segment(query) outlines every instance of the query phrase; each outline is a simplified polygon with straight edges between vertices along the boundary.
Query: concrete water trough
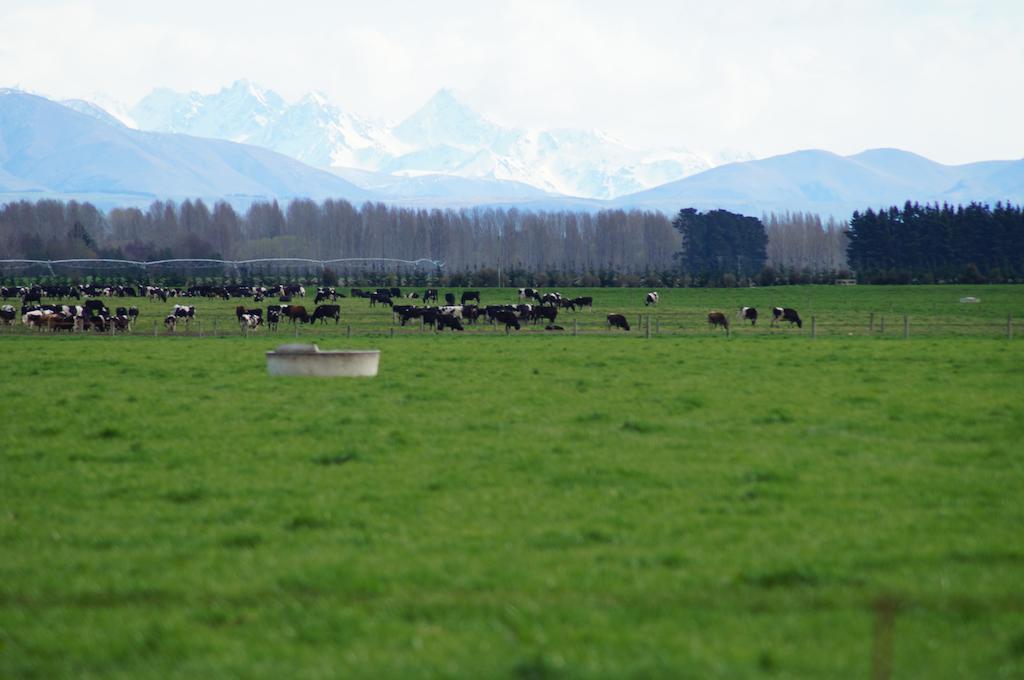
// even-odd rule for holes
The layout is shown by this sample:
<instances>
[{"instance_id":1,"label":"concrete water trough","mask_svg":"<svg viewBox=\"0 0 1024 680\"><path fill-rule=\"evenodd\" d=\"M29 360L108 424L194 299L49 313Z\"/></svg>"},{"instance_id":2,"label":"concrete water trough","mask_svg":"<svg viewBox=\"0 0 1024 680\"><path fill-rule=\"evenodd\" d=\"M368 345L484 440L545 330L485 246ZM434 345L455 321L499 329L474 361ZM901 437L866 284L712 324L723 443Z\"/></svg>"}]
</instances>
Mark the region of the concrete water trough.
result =
<instances>
[{"instance_id":1,"label":"concrete water trough","mask_svg":"<svg viewBox=\"0 0 1024 680\"><path fill-rule=\"evenodd\" d=\"M380 350L320 350L316 344L286 344L266 353L269 375L281 376L354 377L375 377L378 373Z\"/></svg>"}]
</instances>

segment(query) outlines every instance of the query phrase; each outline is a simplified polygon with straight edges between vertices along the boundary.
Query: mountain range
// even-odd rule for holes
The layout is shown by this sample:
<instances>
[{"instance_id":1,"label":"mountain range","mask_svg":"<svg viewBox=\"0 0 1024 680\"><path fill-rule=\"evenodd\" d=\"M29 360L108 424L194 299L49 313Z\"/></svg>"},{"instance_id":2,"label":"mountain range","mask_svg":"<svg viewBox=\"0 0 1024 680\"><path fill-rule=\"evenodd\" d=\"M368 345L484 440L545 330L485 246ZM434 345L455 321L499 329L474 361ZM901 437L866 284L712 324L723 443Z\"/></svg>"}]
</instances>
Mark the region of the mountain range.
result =
<instances>
[{"instance_id":1,"label":"mountain range","mask_svg":"<svg viewBox=\"0 0 1024 680\"><path fill-rule=\"evenodd\" d=\"M100 206L143 205L157 198L225 199L242 207L256 199L343 198L356 202L371 200L428 207L515 205L525 208L591 210L611 207L657 209L671 214L682 207L721 208L758 216L766 211L799 210L845 218L855 209L901 204L908 199L923 202L1024 202L1024 160L980 162L950 167L899 149L874 149L847 157L820 150L806 150L763 159L728 163L695 172L713 161L680 155L656 171L658 153L633 151L596 131L520 131L499 127L472 111L447 90L436 94L424 107L397 125L384 125L341 112L320 95L310 95L291 105L272 93L241 81L215 95L181 94L158 89L133 107L79 100L54 101L17 90L0 90L0 200L47 197L88 199ZM608 200L593 195L614 194L630 182L651 187ZM605 187L591 192L551 190L573 184ZM672 180L654 186L659 171Z\"/></svg>"},{"instance_id":2,"label":"mountain range","mask_svg":"<svg viewBox=\"0 0 1024 680\"><path fill-rule=\"evenodd\" d=\"M423 106L395 125L377 121L341 109L319 93L309 93L294 103L243 79L212 94L182 93L157 88L132 107L120 106L123 122L147 130L179 133L230 140L269 148L317 167L355 169L400 176L443 175L475 179L511 181L551 193L587 198L610 199L694 174L726 162L753 158L748 153L700 153L684 149L635 149L598 130L528 130L500 126L473 110L448 89L440 89Z\"/></svg>"}]
</instances>

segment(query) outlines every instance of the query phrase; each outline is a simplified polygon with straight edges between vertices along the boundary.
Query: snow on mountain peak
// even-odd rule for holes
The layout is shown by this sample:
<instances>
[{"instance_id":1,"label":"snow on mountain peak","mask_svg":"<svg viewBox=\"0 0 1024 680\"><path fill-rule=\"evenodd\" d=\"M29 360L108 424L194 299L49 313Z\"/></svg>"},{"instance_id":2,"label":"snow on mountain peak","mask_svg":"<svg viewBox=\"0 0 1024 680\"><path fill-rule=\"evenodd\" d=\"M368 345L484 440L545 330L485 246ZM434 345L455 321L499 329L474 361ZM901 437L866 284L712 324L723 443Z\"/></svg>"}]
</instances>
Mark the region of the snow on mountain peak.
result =
<instances>
[{"instance_id":1,"label":"snow on mountain peak","mask_svg":"<svg viewBox=\"0 0 1024 680\"><path fill-rule=\"evenodd\" d=\"M213 94L180 93L158 88L132 108L114 116L137 122L140 129L214 137L263 146L322 168L347 168L404 175L447 174L461 177L510 180L550 191L589 198L612 198L689 176L720 164L753 157L733 150L702 154L679 148L637 149L598 129L523 130L499 126L469 106L454 90L445 87L436 91L422 106L396 125L387 125L345 111L333 104L325 94L314 90L292 103L252 82L241 79Z\"/></svg>"}]
</instances>

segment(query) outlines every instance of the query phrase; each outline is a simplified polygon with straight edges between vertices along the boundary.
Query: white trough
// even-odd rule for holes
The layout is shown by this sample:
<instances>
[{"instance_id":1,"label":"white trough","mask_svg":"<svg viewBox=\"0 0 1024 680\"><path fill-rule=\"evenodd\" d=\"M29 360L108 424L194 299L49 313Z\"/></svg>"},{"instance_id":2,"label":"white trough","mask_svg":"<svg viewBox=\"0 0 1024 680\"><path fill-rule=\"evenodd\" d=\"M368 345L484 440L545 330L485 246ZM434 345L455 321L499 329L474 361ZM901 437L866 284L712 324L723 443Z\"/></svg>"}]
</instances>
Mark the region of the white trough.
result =
<instances>
[{"instance_id":1,"label":"white trough","mask_svg":"<svg viewBox=\"0 0 1024 680\"><path fill-rule=\"evenodd\" d=\"M380 350L320 350L316 344L288 344L280 346L275 350L266 353L269 375L278 376L356 377L374 377L378 373Z\"/></svg>"}]
</instances>

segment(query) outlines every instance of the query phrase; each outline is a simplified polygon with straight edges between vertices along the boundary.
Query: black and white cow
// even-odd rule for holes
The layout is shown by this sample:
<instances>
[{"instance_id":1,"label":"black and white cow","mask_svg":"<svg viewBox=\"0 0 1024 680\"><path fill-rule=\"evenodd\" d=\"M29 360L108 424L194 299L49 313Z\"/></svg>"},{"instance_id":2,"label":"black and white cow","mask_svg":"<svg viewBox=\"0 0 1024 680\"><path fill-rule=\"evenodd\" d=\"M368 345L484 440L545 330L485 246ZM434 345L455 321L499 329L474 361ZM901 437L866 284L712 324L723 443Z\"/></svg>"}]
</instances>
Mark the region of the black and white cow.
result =
<instances>
[{"instance_id":1,"label":"black and white cow","mask_svg":"<svg viewBox=\"0 0 1024 680\"><path fill-rule=\"evenodd\" d=\"M743 306L739 312L739 318L742 320L749 320L752 326L755 326L758 318L758 313L756 308Z\"/></svg>"},{"instance_id":2,"label":"black and white cow","mask_svg":"<svg viewBox=\"0 0 1024 680\"><path fill-rule=\"evenodd\" d=\"M657 305L659 301L659 294L656 292L648 292L645 297L645 306L653 305Z\"/></svg>"},{"instance_id":3,"label":"black and white cow","mask_svg":"<svg viewBox=\"0 0 1024 680\"><path fill-rule=\"evenodd\" d=\"M621 314L610 314L606 316L610 328L620 328L626 331L630 331L630 326L625 316Z\"/></svg>"},{"instance_id":4,"label":"black and white cow","mask_svg":"<svg viewBox=\"0 0 1024 680\"><path fill-rule=\"evenodd\" d=\"M195 306L175 305L173 311L173 315L178 318L183 320L188 325L195 317Z\"/></svg>"},{"instance_id":5,"label":"black and white cow","mask_svg":"<svg viewBox=\"0 0 1024 680\"><path fill-rule=\"evenodd\" d=\"M279 306L268 306L267 315L267 324L269 329L276 331L280 318L281 311Z\"/></svg>"},{"instance_id":6,"label":"black and white cow","mask_svg":"<svg viewBox=\"0 0 1024 680\"><path fill-rule=\"evenodd\" d=\"M251 330L255 331L263 322L262 317L258 315L249 314L245 313L238 317L239 323L242 330Z\"/></svg>"},{"instance_id":7,"label":"black and white cow","mask_svg":"<svg viewBox=\"0 0 1024 680\"><path fill-rule=\"evenodd\" d=\"M3 305L0 309L0 322L4 325L13 325L17 317L17 310L11 305Z\"/></svg>"},{"instance_id":8,"label":"black and white cow","mask_svg":"<svg viewBox=\"0 0 1024 680\"><path fill-rule=\"evenodd\" d=\"M795 324L798 328L802 328L802 321L796 310L791 308L773 307L772 311L773 315L772 325L774 325L781 320L784 321L788 321L791 325Z\"/></svg>"},{"instance_id":9,"label":"black and white cow","mask_svg":"<svg viewBox=\"0 0 1024 680\"><path fill-rule=\"evenodd\" d=\"M427 288L424 292L422 298L423 302L426 303L432 300L432 301L437 302L438 298L438 290L434 288Z\"/></svg>"},{"instance_id":10,"label":"black and white cow","mask_svg":"<svg viewBox=\"0 0 1024 680\"><path fill-rule=\"evenodd\" d=\"M590 296L581 296L573 299L573 303L575 307L581 309L585 307L593 311L593 298Z\"/></svg>"},{"instance_id":11,"label":"black and white cow","mask_svg":"<svg viewBox=\"0 0 1024 680\"><path fill-rule=\"evenodd\" d=\"M166 330L173 333L175 331L177 322L177 318L174 314L170 314L164 318L164 325Z\"/></svg>"}]
</instances>

